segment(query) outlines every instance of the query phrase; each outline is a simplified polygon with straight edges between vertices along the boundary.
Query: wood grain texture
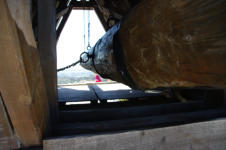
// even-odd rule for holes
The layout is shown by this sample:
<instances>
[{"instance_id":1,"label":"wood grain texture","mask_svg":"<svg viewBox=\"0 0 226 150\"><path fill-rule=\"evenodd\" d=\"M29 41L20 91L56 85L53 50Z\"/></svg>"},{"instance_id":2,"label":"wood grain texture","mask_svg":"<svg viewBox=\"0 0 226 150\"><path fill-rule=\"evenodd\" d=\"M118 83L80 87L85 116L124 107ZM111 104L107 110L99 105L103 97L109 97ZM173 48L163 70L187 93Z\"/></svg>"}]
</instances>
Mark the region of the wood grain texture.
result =
<instances>
[{"instance_id":1,"label":"wood grain texture","mask_svg":"<svg viewBox=\"0 0 226 150\"><path fill-rule=\"evenodd\" d=\"M58 101L61 102L71 102L86 101L99 100L107 100L120 99L139 98L148 97L157 95L161 95L161 93L154 94L152 93L146 93L143 91L133 90L126 86L122 84L115 83L111 84L107 84L87 85L65 86L59 86L58 89Z\"/></svg>"},{"instance_id":2,"label":"wood grain texture","mask_svg":"<svg viewBox=\"0 0 226 150\"><path fill-rule=\"evenodd\" d=\"M119 32L124 52L126 65L130 74L135 81L137 86L142 89L161 87L183 87L206 86L220 87L224 88L226 84L225 75L226 77L226 63L225 59L226 55L226 0L192 0L188 1L184 0L144 0L127 15L122 22L121 27Z\"/></svg>"},{"instance_id":3,"label":"wood grain texture","mask_svg":"<svg viewBox=\"0 0 226 150\"><path fill-rule=\"evenodd\" d=\"M116 25L111 28L89 51L90 54L94 54L94 57L85 63L81 63L83 67L99 74L103 77L111 79L126 84L135 89L140 89L144 90L149 89L165 87L196 87L205 86L225 88L226 82L226 63L225 59L226 55L226 1L224 0L173 0L144 0L135 7Z\"/></svg>"},{"instance_id":4,"label":"wood grain texture","mask_svg":"<svg viewBox=\"0 0 226 150\"><path fill-rule=\"evenodd\" d=\"M32 27L28 28L21 28L23 25L27 26L27 22L29 22L30 17L24 17L23 15L19 15L16 19L20 20L21 19L26 21L20 22L20 27L13 18L11 13L15 13L24 14L19 12L23 10L25 14L30 9L30 5L24 4L28 1L17 1L21 3L20 5L13 5L17 11L9 11L8 5L12 5L9 0L7 5L6 0L0 0L0 27L1 31L0 38L0 90L5 104L17 136L21 142L24 147L28 146L39 145L48 125L49 115L48 101L46 91L44 84L43 76L42 71L40 64L39 52L32 44L27 42L26 37L30 37L25 35L34 31L27 32L23 32L22 29L27 30L32 29Z\"/></svg>"},{"instance_id":5,"label":"wood grain texture","mask_svg":"<svg viewBox=\"0 0 226 150\"><path fill-rule=\"evenodd\" d=\"M7 0L7 2L10 13L11 16L16 23L19 29L24 33L24 37L26 41L27 44L31 46L36 48L37 47L32 28L32 22L30 18L31 16L30 14L31 10L31 6L30 8L31 3L30 0Z\"/></svg>"},{"instance_id":6,"label":"wood grain texture","mask_svg":"<svg viewBox=\"0 0 226 150\"><path fill-rule=\"evenodd\" d=\"M2 98L0 93L0 150L5 150L16 149L20 148L20 144L19 139L18 140L14 134L13 128L12 127L10 123L10 121L8 117L7 110L6 111Z\"/></svg>"},{"instance_id":7,"label":"wood grain texture","mask_svg":"<svg viewBox=\"0 0 226 150\"><path fill-rule=\"evenodd\" d=\"M65 137L47 140L44 141L44 150L106 150L167 150L226 150L226 121L224 118L223 120L204 122L170 127L148 130L134 131L122 133L89 136Z\"/></svg>"}]
</instances>

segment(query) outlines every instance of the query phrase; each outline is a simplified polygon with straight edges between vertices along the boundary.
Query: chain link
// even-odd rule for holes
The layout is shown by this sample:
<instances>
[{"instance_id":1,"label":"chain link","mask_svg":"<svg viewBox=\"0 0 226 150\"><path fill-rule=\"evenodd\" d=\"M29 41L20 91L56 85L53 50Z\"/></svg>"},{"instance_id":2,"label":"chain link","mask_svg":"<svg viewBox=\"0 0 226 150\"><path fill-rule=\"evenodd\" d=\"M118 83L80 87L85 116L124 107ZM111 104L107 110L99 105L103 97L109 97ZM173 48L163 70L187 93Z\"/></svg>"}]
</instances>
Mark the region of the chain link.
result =
<instances>
[{"instance_id":1,"label":"chain link","mask_svg":"<svg viewBox=\"0 0 226 150\"><path fill-rule=\"evenodd\" d=\"M84 52L82 54L81 52L80 58L81 59L65 67L58 69L57 68L57 72L63 71L72 67L78 64L78 63L82 63L80 62L85 63L89 61L89 59L93 56L88 54L90 53ZM88 11L88 43L87 50L91 49L90 42L90 11ZM85 13L83 9L83 23L85 24ZM87 54L86 59L86 60L84 59L86 58L81 56L85 54L86 56ZM84 35L84 46L85 44L85 33ZM84 32L85 30L85 25L84 26Z\"/></svg>"},{"instance_id":2,"label":"chain link","mask_svg":"<svg viewBox=\"0 0 226 150\"><path fill-rule=\"evenodd\" d=\"M63 71L72 67L78 64L79 62L80 64L80 60L79 60L75 62L70 65L67 66L59 69L57 69L57 72Z\"/></svg>"},{"instance_id":3,"label":"chain link","mask_svg":"<svg viewBox=\"0 0 226 150\"><path fill-rule=\"evenodd\" d=\"M88 43L87 50L89 50L91 48L90 43L90 10L88 10Z\"/></svg>"},{"instance_id":4,"label":"chain link","mask_svg":"<svg viewBox=\"0 0 226 150\"><path fill-rule=\"evenodd\" d=\"M57 68L57 72L63 71L72 67L78 64L79 63L85 63L89 61L89 59L93 56L88 54L90 53L86 52L82 52L84 53L81 53L80 58L79 60L65 67L58 69ZM81 57L84 55L86 55L86 57Z\"/></svg>"}]
</instances>

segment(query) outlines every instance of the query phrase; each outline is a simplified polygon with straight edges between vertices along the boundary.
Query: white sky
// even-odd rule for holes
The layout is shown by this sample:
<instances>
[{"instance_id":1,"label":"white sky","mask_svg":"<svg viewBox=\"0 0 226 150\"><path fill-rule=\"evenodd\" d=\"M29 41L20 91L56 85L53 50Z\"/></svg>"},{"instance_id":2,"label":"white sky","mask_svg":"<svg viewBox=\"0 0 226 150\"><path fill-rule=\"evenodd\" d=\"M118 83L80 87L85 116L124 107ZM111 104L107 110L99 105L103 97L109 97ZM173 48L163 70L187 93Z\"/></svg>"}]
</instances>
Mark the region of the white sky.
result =
<instances>
[{"instance_id":1,"label":"white sky","mask_svg":"<svg viewBox=\"0 0 226 150\"><path fill-rule=\"evenodd\" d=\"M78 60L80 55L84 50L83 46L84 44L84 32L83 13L85 13L85 23L86 43L86 48L88 43L87 40L87 26L88 28L87 19L88 10L82 11L84 10L73 10L70 15L63 29L57 44L57 68L60 68L68 65ZM102 37L105 33L105 32L94 10L90 10L90 40L91 46L94 46L98 39ZM80 69L82 68L77 66L76 68Z\"/></svg>"}]
</instances>

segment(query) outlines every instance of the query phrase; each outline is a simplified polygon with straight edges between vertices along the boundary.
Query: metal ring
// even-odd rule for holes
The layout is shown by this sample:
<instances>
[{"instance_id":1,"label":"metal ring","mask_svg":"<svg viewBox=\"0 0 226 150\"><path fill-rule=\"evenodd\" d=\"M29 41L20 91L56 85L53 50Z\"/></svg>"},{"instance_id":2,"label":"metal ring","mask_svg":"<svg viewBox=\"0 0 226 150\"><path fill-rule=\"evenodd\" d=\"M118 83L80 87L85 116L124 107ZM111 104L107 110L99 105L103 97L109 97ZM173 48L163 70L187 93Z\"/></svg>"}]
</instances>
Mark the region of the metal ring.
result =
<instances>
[{"instance_id":1,"label":"metal ring","mask_svg":"<svg viewBox=\"0 0 226 150\"><path fill-rule=\"evenodd\" d=\"M85 63L89 61L90 56L88 52L82 52L80 55L80 62ZM87 60L83 60L83 57L82 57L85 53L87 56Z\"/></svg>"},{"instance_id":2,"label":"metal ring","mask_svg":"<svg viewBox=\"0 0 226 150\"><path fill-rule=\"evenodd\" d=\"M90 50L91 48L91 46L89 44L87 47L87 50Z\"/></svg>"}]
</instances>

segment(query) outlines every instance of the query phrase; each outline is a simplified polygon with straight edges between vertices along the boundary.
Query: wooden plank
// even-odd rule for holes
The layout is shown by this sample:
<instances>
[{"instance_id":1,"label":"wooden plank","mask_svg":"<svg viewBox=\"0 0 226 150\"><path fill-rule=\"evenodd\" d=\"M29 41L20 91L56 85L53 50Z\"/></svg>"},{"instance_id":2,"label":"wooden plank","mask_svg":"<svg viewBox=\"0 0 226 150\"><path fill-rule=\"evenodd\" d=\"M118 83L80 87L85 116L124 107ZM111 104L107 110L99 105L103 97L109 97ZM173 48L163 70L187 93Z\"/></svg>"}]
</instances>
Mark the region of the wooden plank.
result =
<instances>
[{"instance_id":1,"label":"wooden plank","mask_svg":"<svg viewBox=\"0 0 226 150\"><path fill-rule=\"evenodd\" d=\"M0 150L5 150L16 149L20 148L20 144L19 140L15 137L13 129L11 125L11 123L8 117L9 117L6 109L2 99L1 94L0 95Z\"/></svg>"},{"instance_id":2,"label":"wooden plank","mask_svg":"<svg viewBox=\"0 0 226 150\"><path fill-rule=\"evenodd\" d=\"M33 42L34 38L30 39L33 35L29 35L33 33L31 25L30 6L31 8L30 0L17 1L11 0L0 0L0 27L1 31L0 38L0 85L0 90L2 94L3 99L11 120L16 134L18 138L21 142L23 146L39 145L41 141L42 137L45 133L48 125L48 119L49 115L48 102L45 89L42 71L40 65L39 53L36 47ZM14 9L9 9L8 6L12 8Z\"/></svg>"},{"instance_id":3,"label":"wooden plank","mask_svg":"<svg viewBox=\"0 0 226 150\"><path fill-rule=\"evenodd\" d=\"M56 36L57 42L63 29L71 13L72 9L72 7L69 7L67 10L66 14L63 15L62 17L63 17L61 21L60 21L58 26L56 30Z\"/></svg>"},{"instance_id":4,"label":"wooden plank","mask_svg":"<svg viewBox=\"0 0 226 150\"><path fill-rule=\"evenodd\" d=\"M198 102L177 103L168 104L143 106L136 106L128 107L120 108L122 107L110 108L89 109L84 109L80 110L76 109L77 110L68 110L60 111L60 122L65 122L63 123L70 122L90 122L95 121L93 122L99 121L116 120L129 118L133 118L149 116L158 115L163 115L171 113L188 112L202 110L207 108L202 101Z\"/></svg>"},{"instance_id":5,"label":"wooden plank","mask_svg":"<svg viewBox=\"0 0 226 150\"><path fill-rule=\"evenodd\" d=\"M112 83L114 84L106 84L88 85L68 86L62 86L58 87L58 96L59 102L71 102L86 101L91 100L89 101L96 100L103 100L122 99L137 98L148 97L161 94L162 93L144 93L143 91L133 90L127 86L122 84L116 83L118 84Z\"/></svg>"},{"instance_id":6,"label":"wooden plank","mask_svg":"<svg viewBox=\"0 0 226 150\"><path fill-rule=\"evenodd\" d=\"M109 28L105 19L104 16L100 10L101 9L97 6L94 6L95 13L96 13L98 17L101 22L102 25L106 32Z\"/></svg>"},{"instance_id":7,"label":"wooden plank","mask_svg":"<svg viewBox=\"0 0 226 150\"><path fill-rule=\"evenodd\" d=\"M82 9L86 7L87 9L87 7L90 8L95 6L96 4L95 0L85 1L76 1L74 0L70 2L70 5L73 7Z\"/></svg>"},{"instance_id":8,"label":"wooden plank","mask_svg":"<svg viewBox=\"0 0 226 150\"><path fill-rule=\"evenodd\" d=\"M89 136L64 137L46 140L44 140L43 144L44 150L62 150L60 149L69 150L131 150L226 150L226 119L221 120L204 122L170 127L154 129L134 131L125 132L121 133L117 133Z\"/></svg>"},{"instance_id":9,"label":"wooden plank","mask_svg":"<svg viewBox=\"0 0 226 150\"><path fill-rule=\"evenodd\" d=\"M159 94L160 93L145 93L142 91L137 90L133 90L127 86L123 84L119 83L117 84L106 84L96 85L92 85L92 89L93 88L100 99L101 100L121 99L138 98L147 97Z\"/></svg>"},{"instance_id":10,"label":"wooden plank","mask_svg":"<svg viewBox=\"0 0 226 150\"><path fill-rule=\"evenodd\" d=\"M66 86L58 87L58 98L59 102L70 102L87 101L98 100L98 99L93 91L94 90L89 89L87 85L82 85L80 86Z\"/></svg>"},{"instance_id":11,"label":"wooden plank","mask_svg":"<svg viewBox=\"0 0 226 150\"><path fill-rule=\"evenodd\" d=\"M39 0L38 3L38 40L40 56L41 67L42 67L45 83L45 87L47 91L47 94L50 111L51 121L53 124L57 122L58 116L58 111L57 90L57 80L56 59L56 1L54 0Z\"/></svg>"},{"instance_id":12,"label":"wooden plank","mask_svg":"<svg viewBox=\"0 0 226 150\"><path fill-rule=\"evenodd\" d=\"M127 119L115 120L104 121L75 123L63 123L56 126L54 131L55 135L70 135L81 134L88 133L86 134L95 133L99 133L113 131L119 131L135 129L148 128L153 128L167 126L178 124L193 123L191 122L204 121L214 119L220 117L225 117L226 115L226 110L224 109L220 109L216 110L207 110L192 112L178 113L172 114L162 115L143 117L131 118Z\"/></svg>"}]
</instances>

